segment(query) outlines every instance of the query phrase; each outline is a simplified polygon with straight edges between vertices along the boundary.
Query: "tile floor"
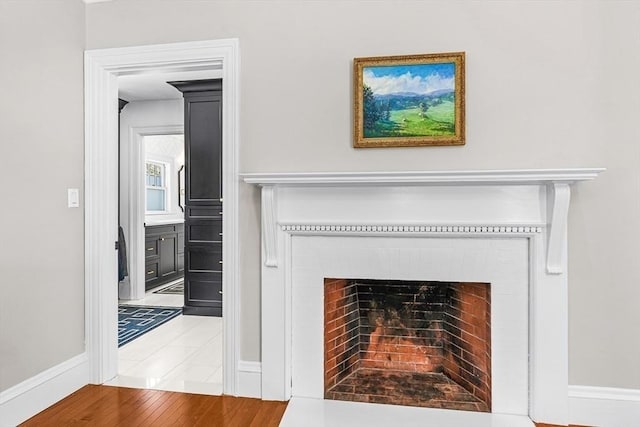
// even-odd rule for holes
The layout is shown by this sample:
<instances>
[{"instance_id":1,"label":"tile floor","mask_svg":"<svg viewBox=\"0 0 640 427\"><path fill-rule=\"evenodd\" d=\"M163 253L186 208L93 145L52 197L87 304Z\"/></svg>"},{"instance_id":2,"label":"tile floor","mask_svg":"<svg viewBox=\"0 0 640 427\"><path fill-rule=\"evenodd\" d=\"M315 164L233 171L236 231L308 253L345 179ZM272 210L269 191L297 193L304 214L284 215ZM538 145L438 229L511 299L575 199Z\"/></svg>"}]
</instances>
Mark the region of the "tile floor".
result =
<instances>
[{"instance_id":1,"label":"tile floor","mask_svg":"<svg viewBox=\"0 0 640 427\"><path fill-rule=\"evenodd\" d=\"M217 395L222 394L222 318L203 316L179 316L119 348L118 367L118 376L104 384L107 385ZM120 301L121 304L171 306L183 306L183 296L148 293L143 300L131 301Z\"/></svg>"}]
</instances>

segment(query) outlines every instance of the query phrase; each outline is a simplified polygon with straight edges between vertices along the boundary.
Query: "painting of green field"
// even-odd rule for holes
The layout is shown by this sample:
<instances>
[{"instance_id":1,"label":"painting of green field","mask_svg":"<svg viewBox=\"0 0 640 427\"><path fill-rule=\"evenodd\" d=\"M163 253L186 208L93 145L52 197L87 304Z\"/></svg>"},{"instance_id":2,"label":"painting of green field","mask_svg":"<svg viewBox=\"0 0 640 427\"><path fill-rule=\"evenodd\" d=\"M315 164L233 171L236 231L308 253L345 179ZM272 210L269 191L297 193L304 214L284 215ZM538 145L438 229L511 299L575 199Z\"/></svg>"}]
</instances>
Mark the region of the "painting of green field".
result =
<instances>
[{"instance_id":1,"label":"painting of green field","mask_svg":"<svg viewBox=\"0 0 640 427\"><path fill-rule=\"evenodd\" d=\"M438 63L410 65L363 67L363 134L365 138L394 137L427 137L452 136L456 135L455 122L455 63Z\"/></svg>"},{"instance_id":2,"label":"painting of green field","mask_svg":"<svg viewBox=\"0 0 640 427\"><path fill-rule=\"evenodd\" d=\"M453 135L455 132L453 103L448 102L440 106L433 107L424 112L419 108L412 108L401 110L395 110L390 112L389 119L376 122L373 128L364 133L366 137L388 137L401 136L405 137L420 136L444 136Z\"/></svg>"}]
</instances>

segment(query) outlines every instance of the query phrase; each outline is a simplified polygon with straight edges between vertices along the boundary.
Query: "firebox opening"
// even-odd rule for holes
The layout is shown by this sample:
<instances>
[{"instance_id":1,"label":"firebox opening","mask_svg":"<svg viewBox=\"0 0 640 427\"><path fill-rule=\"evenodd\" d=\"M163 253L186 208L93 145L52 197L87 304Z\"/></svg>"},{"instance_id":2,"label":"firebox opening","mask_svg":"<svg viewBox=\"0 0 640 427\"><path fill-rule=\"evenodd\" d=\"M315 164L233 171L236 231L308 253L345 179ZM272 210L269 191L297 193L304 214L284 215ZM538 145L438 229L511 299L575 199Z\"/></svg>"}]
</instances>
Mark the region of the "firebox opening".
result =
<instances>
[{"instance_id":1,"label":"firebox opening","mask_svg":"<svg viewBox=\"0 0 640 427\"><path fill-rule=\"evenodd\" d=\"M325 283L324 326L325 399L491 412L490 286L486 283L397 281L326 278Z\"/></svg>"}]
</instances>

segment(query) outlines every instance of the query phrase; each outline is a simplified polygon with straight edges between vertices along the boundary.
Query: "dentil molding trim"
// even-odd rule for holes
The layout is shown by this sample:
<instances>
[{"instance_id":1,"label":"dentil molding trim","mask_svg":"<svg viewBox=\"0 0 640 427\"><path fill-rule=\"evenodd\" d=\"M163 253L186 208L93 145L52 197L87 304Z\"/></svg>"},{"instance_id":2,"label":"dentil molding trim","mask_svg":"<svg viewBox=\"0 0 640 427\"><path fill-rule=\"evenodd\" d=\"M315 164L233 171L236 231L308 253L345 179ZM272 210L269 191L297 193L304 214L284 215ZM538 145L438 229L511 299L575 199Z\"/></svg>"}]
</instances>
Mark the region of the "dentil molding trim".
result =
<instances>
[{"instance_id":1,"label":"dentil molding trim","mask_svg":"<svg viewBox=\"0 0 640 427\"><path fill-rule=\"evenodd\" d=\"M411 233L409 234L421 233L471 234L529 234L542 232L542 227L536 226L515 225L511 226L469 225L465 226L461 225L400 225L396 224L378 225L366 225L368 224L354 225L334 224L330 225L326 224L322 225L312 224L281 224L281 229L286 232L293 233L348 233L367 234L372 233L376 234L393 233Z\"/></svg>"}]
</instances>

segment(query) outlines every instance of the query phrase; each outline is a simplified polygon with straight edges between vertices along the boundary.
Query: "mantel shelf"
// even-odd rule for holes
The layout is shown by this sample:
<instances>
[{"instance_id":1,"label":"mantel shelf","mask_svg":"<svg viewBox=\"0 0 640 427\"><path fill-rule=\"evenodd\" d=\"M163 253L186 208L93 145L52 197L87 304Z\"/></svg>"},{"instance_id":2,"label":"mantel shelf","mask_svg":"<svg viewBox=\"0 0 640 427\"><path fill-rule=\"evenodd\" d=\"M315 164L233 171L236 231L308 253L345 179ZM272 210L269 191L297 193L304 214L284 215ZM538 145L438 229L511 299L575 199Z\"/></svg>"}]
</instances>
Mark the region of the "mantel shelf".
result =
<instances>
[{"instance_id":1,"label":"mantel shelf","mask_svg":"<svg viewBox=\"0 0 640 427\"><path fill-rule=\"evenodd\" d=\"M595 179L606 168L571 168L569 169L536 169L502 170L439 171L368 172L352 172L264 173L247 173L239 175L246 183L264 186L278 185L285 186L317 186L354 185L361 186L374 185L378 186L383 185L516 185L562 183L570 184L575 182Z\"/></svg>"}]
</instances>

